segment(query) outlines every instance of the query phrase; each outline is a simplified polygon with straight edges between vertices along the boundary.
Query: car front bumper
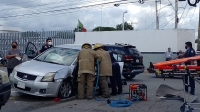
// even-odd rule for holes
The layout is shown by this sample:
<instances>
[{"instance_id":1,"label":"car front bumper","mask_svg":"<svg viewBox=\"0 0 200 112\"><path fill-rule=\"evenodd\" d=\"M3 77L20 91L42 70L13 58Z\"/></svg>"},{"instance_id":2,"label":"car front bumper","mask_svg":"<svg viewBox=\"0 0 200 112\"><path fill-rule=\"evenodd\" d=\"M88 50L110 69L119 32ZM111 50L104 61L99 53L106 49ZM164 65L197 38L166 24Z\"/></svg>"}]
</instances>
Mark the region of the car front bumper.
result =
<instances>
[{"instance_id":1,"label":"car front bumper","mask_svg":"<svg viewBox=\"0 0 200 112\"><path fill-rule=\"evenodd\" d=\"M20 92L23 93L36 96L49 97L56 97L58 93L58 92L61 82L41 82L39 81L43 78L38 76L35 80L36 81L24 80L23 80L19 78L15 75L12 80L12 86L14 90L15 88L15 90ZM25 88L21 88L18 86L18 82L20 82L24 84L25 84Z\"/></svg>"},{"instance_id":2,"label":"car front bumper","mask_svg":"<svg viewBox=\"0 0 200 112\"><path fill-rule=\"evenodd\" d=\"M0 106L2 106L6 104L10 97L11 93L11 84L9 83L7 83L0 86Z\"/></svg>"}]
</instances>

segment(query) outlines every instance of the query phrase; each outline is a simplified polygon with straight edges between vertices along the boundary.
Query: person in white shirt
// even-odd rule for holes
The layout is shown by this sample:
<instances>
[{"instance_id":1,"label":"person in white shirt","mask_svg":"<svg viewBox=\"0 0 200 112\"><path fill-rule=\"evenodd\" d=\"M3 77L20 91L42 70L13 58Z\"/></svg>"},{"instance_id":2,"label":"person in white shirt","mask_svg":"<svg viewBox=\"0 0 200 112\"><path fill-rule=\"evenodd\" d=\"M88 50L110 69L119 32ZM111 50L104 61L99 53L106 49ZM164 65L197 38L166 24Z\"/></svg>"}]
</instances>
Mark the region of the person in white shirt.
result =
<instances>
[{"instance_id":1,"label":"person in white shirt","mask_svg":"<svg viewBox=\"0 0 200 112\"><path fill-rule=\"evenodd\" d=\"M171 48L169 46L168 51L165 52L165 55L166 61L172 60L173 58L173 52L171 52Z\"/></svg>"}]
</instances>

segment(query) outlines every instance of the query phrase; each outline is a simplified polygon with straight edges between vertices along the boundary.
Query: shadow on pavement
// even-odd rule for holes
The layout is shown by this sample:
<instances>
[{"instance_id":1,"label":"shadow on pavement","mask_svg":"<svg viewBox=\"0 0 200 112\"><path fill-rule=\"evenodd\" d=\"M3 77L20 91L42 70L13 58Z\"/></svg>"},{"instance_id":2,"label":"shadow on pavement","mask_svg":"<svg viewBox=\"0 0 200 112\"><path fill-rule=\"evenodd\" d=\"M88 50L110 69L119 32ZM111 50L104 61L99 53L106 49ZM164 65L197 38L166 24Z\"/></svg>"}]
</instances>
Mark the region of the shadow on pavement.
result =
<instances>
[{"instance_id":1,"label":"shadow on pavement","mask_svg":"<svg viewBox=\"0 0 200 112\"><path fill-rule=\"evenodd\" d=\"M41 102L52 101L55 99L51 97L42 97L29 95L23 94L19 96L10 97L10 100L24 101L29 102Z\"/></svg>"}]
</instances>

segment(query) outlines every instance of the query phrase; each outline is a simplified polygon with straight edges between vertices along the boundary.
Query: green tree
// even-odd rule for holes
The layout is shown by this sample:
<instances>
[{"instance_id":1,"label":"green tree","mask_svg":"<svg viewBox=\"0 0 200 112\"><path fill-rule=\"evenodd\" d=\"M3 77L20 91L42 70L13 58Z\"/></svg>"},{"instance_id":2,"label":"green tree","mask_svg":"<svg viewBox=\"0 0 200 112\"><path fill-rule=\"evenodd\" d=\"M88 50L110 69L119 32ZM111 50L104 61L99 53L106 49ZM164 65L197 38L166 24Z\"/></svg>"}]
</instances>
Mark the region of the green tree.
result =
<instances>
[{"instance_id":1,"label":"green tree","mask_svg":"<svg viewBox=\"0 0 200 112\"><path fill-rule=\"evenodd\" d=\"M96 27L97 28L95 28L91 31L99 31L99 28L100 28L100 31L115 31L116 29L112 27Z\"/></svg>"},{"instance_id":2,"label":"green tree","mask_svg":"<svg viewBox=\"0 0 200 112\"><path fill-rule=\"evenodd\" d=\"M124 25L124 30L134 30L133 26L129 23L125 22ZM117 31L118 30L122 30L122 23L117 25L116 26Z\"/></svg>"}]
</instances>

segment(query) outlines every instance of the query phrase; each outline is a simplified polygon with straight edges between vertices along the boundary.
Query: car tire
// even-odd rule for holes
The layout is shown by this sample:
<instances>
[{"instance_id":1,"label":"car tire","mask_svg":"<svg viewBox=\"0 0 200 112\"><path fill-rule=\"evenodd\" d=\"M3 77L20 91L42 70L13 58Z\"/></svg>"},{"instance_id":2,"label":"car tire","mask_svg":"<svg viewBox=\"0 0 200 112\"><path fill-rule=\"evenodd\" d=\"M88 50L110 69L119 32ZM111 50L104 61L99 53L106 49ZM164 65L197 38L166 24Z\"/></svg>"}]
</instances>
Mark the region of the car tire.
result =
<instances>
[{"instance_id":1,"label":"car tire","mask_svg":"<svg viewBox=\"0 0 200 112\"><path fill-rule=\"evenodd\" d=\"M157 78L163 78L165 76L163 74L159 75L159 74L155 72L156 79Z\"/></svg>"},{"instance_id":2,"label":"car tire","mask_svg":"<svg viewBox=\"0 0 200 112\"><path fill-rule=\"evenodd\" d=\"M59 88L58 97L63 99L71 97L73 95L73 91L74 92L72 83L69 81L63 81L60 86Z\"/></svg>"},{"instance_id":3,"label":"car tire","mask_svg":"<svg viewBox=\"0 0 200 112\"><path fill-rule=\"evenodd\" d=\"M124 78L129 80L134 78L136 76L134 75L129 75L131 76L127 75L123 75Z\"/></svg>"}]
</instances>

